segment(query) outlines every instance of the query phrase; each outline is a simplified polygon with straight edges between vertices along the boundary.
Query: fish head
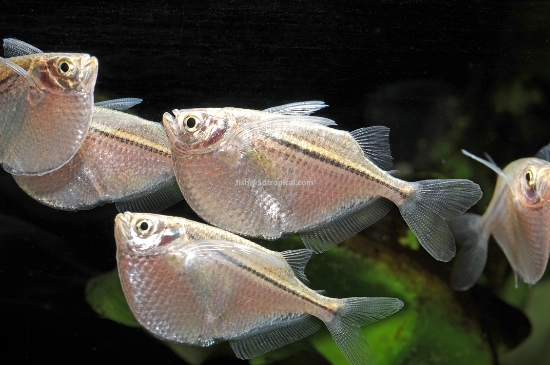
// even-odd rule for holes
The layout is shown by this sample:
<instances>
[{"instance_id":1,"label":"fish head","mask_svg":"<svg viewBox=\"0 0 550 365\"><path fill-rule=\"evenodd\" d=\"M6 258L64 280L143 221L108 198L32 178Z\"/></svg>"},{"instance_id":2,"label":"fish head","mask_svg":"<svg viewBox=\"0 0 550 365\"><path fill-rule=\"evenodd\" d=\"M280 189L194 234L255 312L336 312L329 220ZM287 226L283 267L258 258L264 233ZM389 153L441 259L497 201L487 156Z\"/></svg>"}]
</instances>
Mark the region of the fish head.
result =
<instances>
[{"instance_id":1,"label":"fish head","mask_svg":"<svg viewBox=\"0 0 550 365\"><path fill-rule=\"evenodd\" d=\"M92 92L96 82L98 71L98 62L96 58L86 54L56 53L50 53L48 54L36 54L22 57L31 57L35 58L29 71L38 82L40 86L54 92L65 93L75 92L84 93Z\"/></svg>"},{"instance_id":2,"label":"fish head","mask_svg":"<svg viewBox=\"0 0 550 365\"><path fill-rule=\"evenodd\" d=\"M222 108L205 108L203 109L191 109L173 110L173 115L169 113L164 113L163 118L163 123L168 137L175 149L188 152L204 153L216 149L223 141L227 140L230 133L236 124L236 120L233 114L227 112Z\"/></svg>"},{"instance_id":3,"label":"fish head","mask_svg":"<svg viewBox=\"0 0 550 365\"><path fill-rule=\"evenodd\" d=\"M547 203L550 199L550 189L547 188L550 181L550 162L537 158L524 158L513 162L505 168L504 172L510 175L510 172L513 171L513 188L516 192L516 198L522 205L532 207L537 207Z\"/></svg>"},{"instance_id":4,"label":"fish head","mask_svg":"<svg viewBox=\"0 0 550 365\"><path fill-rule=\"evenodd\" d=\"M117 215L115 221L115 237L117 244L117 248L123 252L131 253L137 255L149 255L160 251L181 236L181 230L179 224L171 217L161 215L144 213L135 213L125 212Z\"/></svg>"}]
</instances>

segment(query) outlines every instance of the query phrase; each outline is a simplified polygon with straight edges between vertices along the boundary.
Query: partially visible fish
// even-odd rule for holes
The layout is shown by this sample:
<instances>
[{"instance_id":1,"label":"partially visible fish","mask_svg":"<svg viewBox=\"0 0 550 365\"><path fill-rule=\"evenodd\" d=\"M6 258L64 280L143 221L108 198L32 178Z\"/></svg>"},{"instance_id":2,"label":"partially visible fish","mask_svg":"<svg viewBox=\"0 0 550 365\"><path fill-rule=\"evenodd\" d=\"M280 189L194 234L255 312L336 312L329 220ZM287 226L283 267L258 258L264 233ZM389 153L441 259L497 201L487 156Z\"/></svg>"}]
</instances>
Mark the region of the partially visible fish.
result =
<instances>
[{"instance_id":1,"label":"partially visible fish","mask_svg":"<svg viewBox=\"0 0 550 365\"><path fill-rule=\"evenodd\" d=\"M162 339L198 346L209 346L220 341L228 341L238 357L244 359L255 357L303 338L317 331L320 326L315 316L325 323L338 346L352 364L373 364L373 358L360 327L395 313L404 306L401 300L394 298L357 298L337 299L326 297L307 287L304 269L313 252L307 249L279 252L271 251L233 234L207 225L181 218L139 213L123 213L115 218L115 231L119 276L128 303L136 319L148 330Z\"/></svg>"},{"instance_id":2,"label":"partially visible fish","mask_svg":"<svg viewBox=\"0 0 550 365\"><path fill-rule=\"evenodd\" d=\"M187 202L196 213L210 223L239 234L267 239L275 239L284 234L299 233L307 247L320 253L381 219L391 208L390 200L398 206L404 219L425 249L438 260L449 261L455 254L455 241L444 220L460 215L479 200L482 194L478 185L468 180L428 180L417 182L408 182L395 178L388 170L392 164L389 148L388 129L384 127L363 128L350 133L329 128L335 121L320 117L308 116L311 112L326 106L323 102L313 101L286 105L261 111L233 108L173 110L174 115L164 113L163 122L171 144L174 173Z\"/></svg>"},{"instance_id":3,"label":"partially visible fish","mask_svg":"<svg viewBox=\"0 0 550 365\"><path fill-rule=\"evenodd\" d=\"M469 213L450 221L450 227L461 247L454 262L451 281L455 290L466 290L472 287L479 278L486 264L489 235L493 235L509 261L516 276L531 285L537 283L545 272L550 252L550 174L550 145L546 145L532 158L524 158L511 162L502 171L492 160L486 161L463 150L464 154L489 167L498 174L496 186L490 203L483 216Z\"/></svg>"},{"instance_id":4,"label":"partially visible fish","mask_svg":"<svg viewBox=\"0 0 550 365\"><path fill-rule=\"evenodd\" d=\"M43 53L35 47L14 39L4 39L4 51L6 58L0 58L0 160L5 170L12 174L39 175L58 169L72 158L83 142L92 118L93 102L93 95L98 69L97 59L86 54L58 53Z\"/></svg>"},{"instance_id":5,"label":"partially visible fish","mask_svg":"<svg viewBox=\"0 0 550 365\"><path fill-rule=\"evenodd\" d=\"M140 102L141 99L126 98L97 103L94 109L92 122L83 145L69 162L59 169L41 176L12 175L16 182L26 193L38 201L53 208L65 210L83 210L107 203L116 203L119 210L146 211L157 212L183 199L172 171L171 156L168 140L161 124L148 121L130 114L111 109L126 109Z\"/></svg>"}]
</instances>

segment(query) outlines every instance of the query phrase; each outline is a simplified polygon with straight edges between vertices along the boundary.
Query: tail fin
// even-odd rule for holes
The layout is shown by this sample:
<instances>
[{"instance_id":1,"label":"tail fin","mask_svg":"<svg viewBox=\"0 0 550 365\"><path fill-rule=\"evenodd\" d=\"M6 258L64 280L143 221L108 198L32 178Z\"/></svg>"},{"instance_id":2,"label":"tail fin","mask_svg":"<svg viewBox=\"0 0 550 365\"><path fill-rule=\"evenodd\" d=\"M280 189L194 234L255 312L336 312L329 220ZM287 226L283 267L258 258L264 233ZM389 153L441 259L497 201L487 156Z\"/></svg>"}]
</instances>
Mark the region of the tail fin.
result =
<instances>
[{"instance_id":1,"label":"tail fin","mask_svg":"<svg viewBox=\"0 0 550 365\"><path fill-rule=\"evenodd\" d=\"M334 319L326 324L335 342L345 356L352 365L370 365L374 363L374 359L370 351L370 347L361 332L361 326L363 326L384 318L400 310L403 306L403 302L395 298L373 298L355 297L353 298L341 299L341 305Z\"/></svg>"},{"instance_id":2,"label":"tail fin","mask_svg":"<svg viewBox=\"0 0 550 365\"><path fill-rule=\"evenodd\" d=\"M489 233L485 233L480 223L481 216L469 213L449 221L449 226L456 239L461 245L454 262L451 277L451 283L454 290L467 290L472 287L479 278L486 264Z\"/></svg>"},{"instance_id":3,"label":"tail fin","mask_svg":"<svg viewBox=\"0 0 550 365\"><path fill-rule=\"evenodd\" d=\"M419 240L420 244L437 260L446 262L452 259L456 252L454 238L445 221L456 217L462 214L479 200L482 195L480 186L468 180L451 180L426 180L412 183L413 191L409 197L399 205L400 212L411 230Z\"/></svg>"}]
</instances>

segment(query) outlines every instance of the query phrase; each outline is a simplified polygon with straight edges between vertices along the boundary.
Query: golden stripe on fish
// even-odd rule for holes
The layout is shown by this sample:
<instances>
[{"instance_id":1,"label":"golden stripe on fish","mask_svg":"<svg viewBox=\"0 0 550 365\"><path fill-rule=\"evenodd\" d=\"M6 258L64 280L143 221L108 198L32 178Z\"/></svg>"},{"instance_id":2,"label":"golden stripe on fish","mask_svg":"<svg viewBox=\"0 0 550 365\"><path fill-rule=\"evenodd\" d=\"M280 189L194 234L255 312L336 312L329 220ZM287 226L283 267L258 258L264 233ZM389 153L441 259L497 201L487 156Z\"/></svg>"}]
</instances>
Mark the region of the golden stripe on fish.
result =
<instances>
[{"instance_id":1,"label":"golden stripe on fish","mask_svg":"<svg viewBox=\"0 0 550 365\"><path fill-rule=\"evenodd\" d=\"M320 326L315 317L323 321L340 349L353 365L370 364L374 361L360 327L395 313L402 308L403 303L397 298L369 298L363 297L340 299L327 297L307 287L304 269L313 252L306 249L281 252L274 252L226 231L182 218L140 213L127 213L116 216L115 229L118 269L123 291L134 316L147 330L164 339L191 345L208 346L219 341L228 341L237 356L243 359L255 357L308 336L317 331Z\"/></svg>"},{"instance_id":2,"label":"golden stripe on fish","mask_svg":"<svg viewBox=\"0 0 550 365\"><path fill-rule=\"evenodd\" d=\"M169 143L161 125L126 113L102 107L95 106L92 121L83 145L72 159L65 165L56 171L40 176L32 176L14 175L15 181L29 196L44 204L57 209L70 210L90 209L105 203L115 203L119 211L159 211L172 205L183 199L172 170ZM127 98L108 101L98 104L124 109L139 103L140 99Z\"/></svg>"},{"instance_id":3,"label":"golden stripe on fish","mask_svg":"<svg viewBox=\"0 0 550 365\"><path fill-rule=\"evenodd\" d=\"M370 171L359 165L349 161L344 162L338 160L338 158L325 149L321 149L314 145L305 141L297 139L291 139L289 135L285 138L276 138L276 137L264 134L264 137L273 141L283 146L291 148L296 151L318 160L353 173L359 176L366 178L395 192L403 198L407 197L406 193L395 187L380 179Z\"/></svg>"},{"instance_id":4,"label":"golden stripe on fish","mask_svg":"<svg viewBox=\"0 0 550 365\"><path fill-rule=\"evenodd\" d=\"M317 301L312 300L311 298L304 295L299 292L280 283L266 275L243 263L227 255L220 253L226 260L234 264L239 267L244 269L278 288L283 290L301 299L311 303L315 305L324 310L331 312L332 314L336 314L336 311L329 307L324 305Z\"/></svg>"},{"instance_id":5,"label":"golden stripe on fish","mask_svg":"<svg viewBox=\"0 0 550 365\"><path fill-rule=\"evenodd\" d=\"M151 141L136 135L128 133L119 129L115 129L105 128L103 129L99 126L91 126L89 130L93 132L97 133L108 138L110 138L125 144L131 145L153 153L159 154L165 157L170 157L171 153L170 149L165 146L157 144L153 144ZM95 140L93 136L89 134L87 137L92 140Z\"/></svg>"},{"instance_id":6,"label":"golden stripe on fish","mask_svg":"<svg viewBox=\"0 0 550 365\"><path fill-rule=\"evenodd\" d=\"M298 233L308 248L321 252L350 237L382 218L391 208L390 201L397 205L403 217L424 248L438 260L449 261L455 254L455 241L444 220L458 216L479 200L482 194L478 185L468 180L457 179L408 182L396 178L386 170L392 166L387 128L377 126L347 132L329 128L334 122L323 118L292 114L294 104L269 109L283 110L290 115L234 108L213 108L178 110L163 115L163 123L172 147L172 158L175 176L190 207L205 220L221 228L248 236L274 240L284 234ZM298 180L313 182L309 185L247 184L235 184L243 179L274 182ZM313 106L318 110L319 102L303 102Z\"/></svg>"}]
</instances>

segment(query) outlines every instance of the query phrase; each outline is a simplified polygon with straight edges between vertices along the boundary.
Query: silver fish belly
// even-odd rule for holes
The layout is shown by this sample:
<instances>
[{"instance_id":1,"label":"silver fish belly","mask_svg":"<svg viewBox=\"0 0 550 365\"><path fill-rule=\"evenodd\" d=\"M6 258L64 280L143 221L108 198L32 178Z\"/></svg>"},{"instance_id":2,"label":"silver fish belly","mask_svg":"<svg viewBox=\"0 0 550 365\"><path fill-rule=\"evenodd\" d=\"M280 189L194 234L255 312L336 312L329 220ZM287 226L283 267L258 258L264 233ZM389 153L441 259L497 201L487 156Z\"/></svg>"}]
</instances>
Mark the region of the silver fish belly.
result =
<instances>
[{"instance_id":1,"label":"silver fish belly","mask_svg":"<svg viewBox=\"0 0 550 365\"><path fill-rule=\"evenodd\" d=\"M410 227L425 248L438 260L449 261L455 254L454 239L444 220L461 214L482 197L479 186L467 180L429 180L411 183L396 178L384 170L391 166L387 128L381 127L364 128L350 133L329 128L334 122L323 118L304 115L280 115L275 107L275 113L233 108L174 110L174 116L164 113L163 123L171 144L174 173L187 202L203 219L221 228L248 236L275 239L284 234L299 233L307 246L318 252L325 250L362 230L385 215L391 206L390 201L396 204Z\"/></svg>"},{"instance_id":2,"label":"silver fish belly","mask_svg":"<svg viewBox=\"0 0 550 365\"><path fill-rule=\"evenodd\" d=\"M482 216L470 213L449 222L451 229L462 246L453 265L452 286L458 290L466 290L473 286L480 276L486 264L489 238L492 234L506 256L515 274L528 284L536 284L545 272L550 252L550 199L550 144L539 151L535 157L521 159L514 161L501 170L491 161L485 161L464 151L464 153L491 168L498 174L497 182L490 204Z\"/></svg>"},{"instance_id":3,"label":"silver fish belly","mask_svg":"<svg viewBox=\"0 0 550 365\"><path fill-rule=\"evenodd\" d=\"M139 213L127 213L116 216L115 227L119 274L125 295L135 317L147 329L161 338L192 345L207 346L219 341L228 340L239 358L251 358L308 336L320 327L314 317L321 319L335 336L335 341L352 364L370 364L374 361L365 340L360 333L360 326L395 313L404 305L400 300L393 298L359 298L337 299L326 297L308 288L303 270L312 252L308 250L274 252L227 232L182 218Z\"/></svg>"},{"instance_id":4,"label":"silver fish belly","mask_svg":"<svg viewBox=\"0 0 550 365\"><path fill-rule=\"evenodd\" d=\"M13 175L15 182L30 196L44 204L57 209L68 210L83 210L107 203L116 203L120 211L130 210L137 211L159 211L183 199L172 171L169 143L161 124L148 121L130 114L95 106L92 122L83 145L69 162L56 171L40 176Z\"/></svg>"},{"instance_id":5,"label":"silver fish belly","mask_svg":"<svg viewBox=\"0 0 550 365\"><path fill-rule=\"evenodd\" d=\"M83 143L91 121L93 106L93 95L98 69L97 59L86 54L54 53L37 53L38 49L19 41L11 39L4 39L4 50L11 58L0 58L0 160L5 170L13 174L40 175L58 169L72 158Z\"/></svg>"}]
</instances>

